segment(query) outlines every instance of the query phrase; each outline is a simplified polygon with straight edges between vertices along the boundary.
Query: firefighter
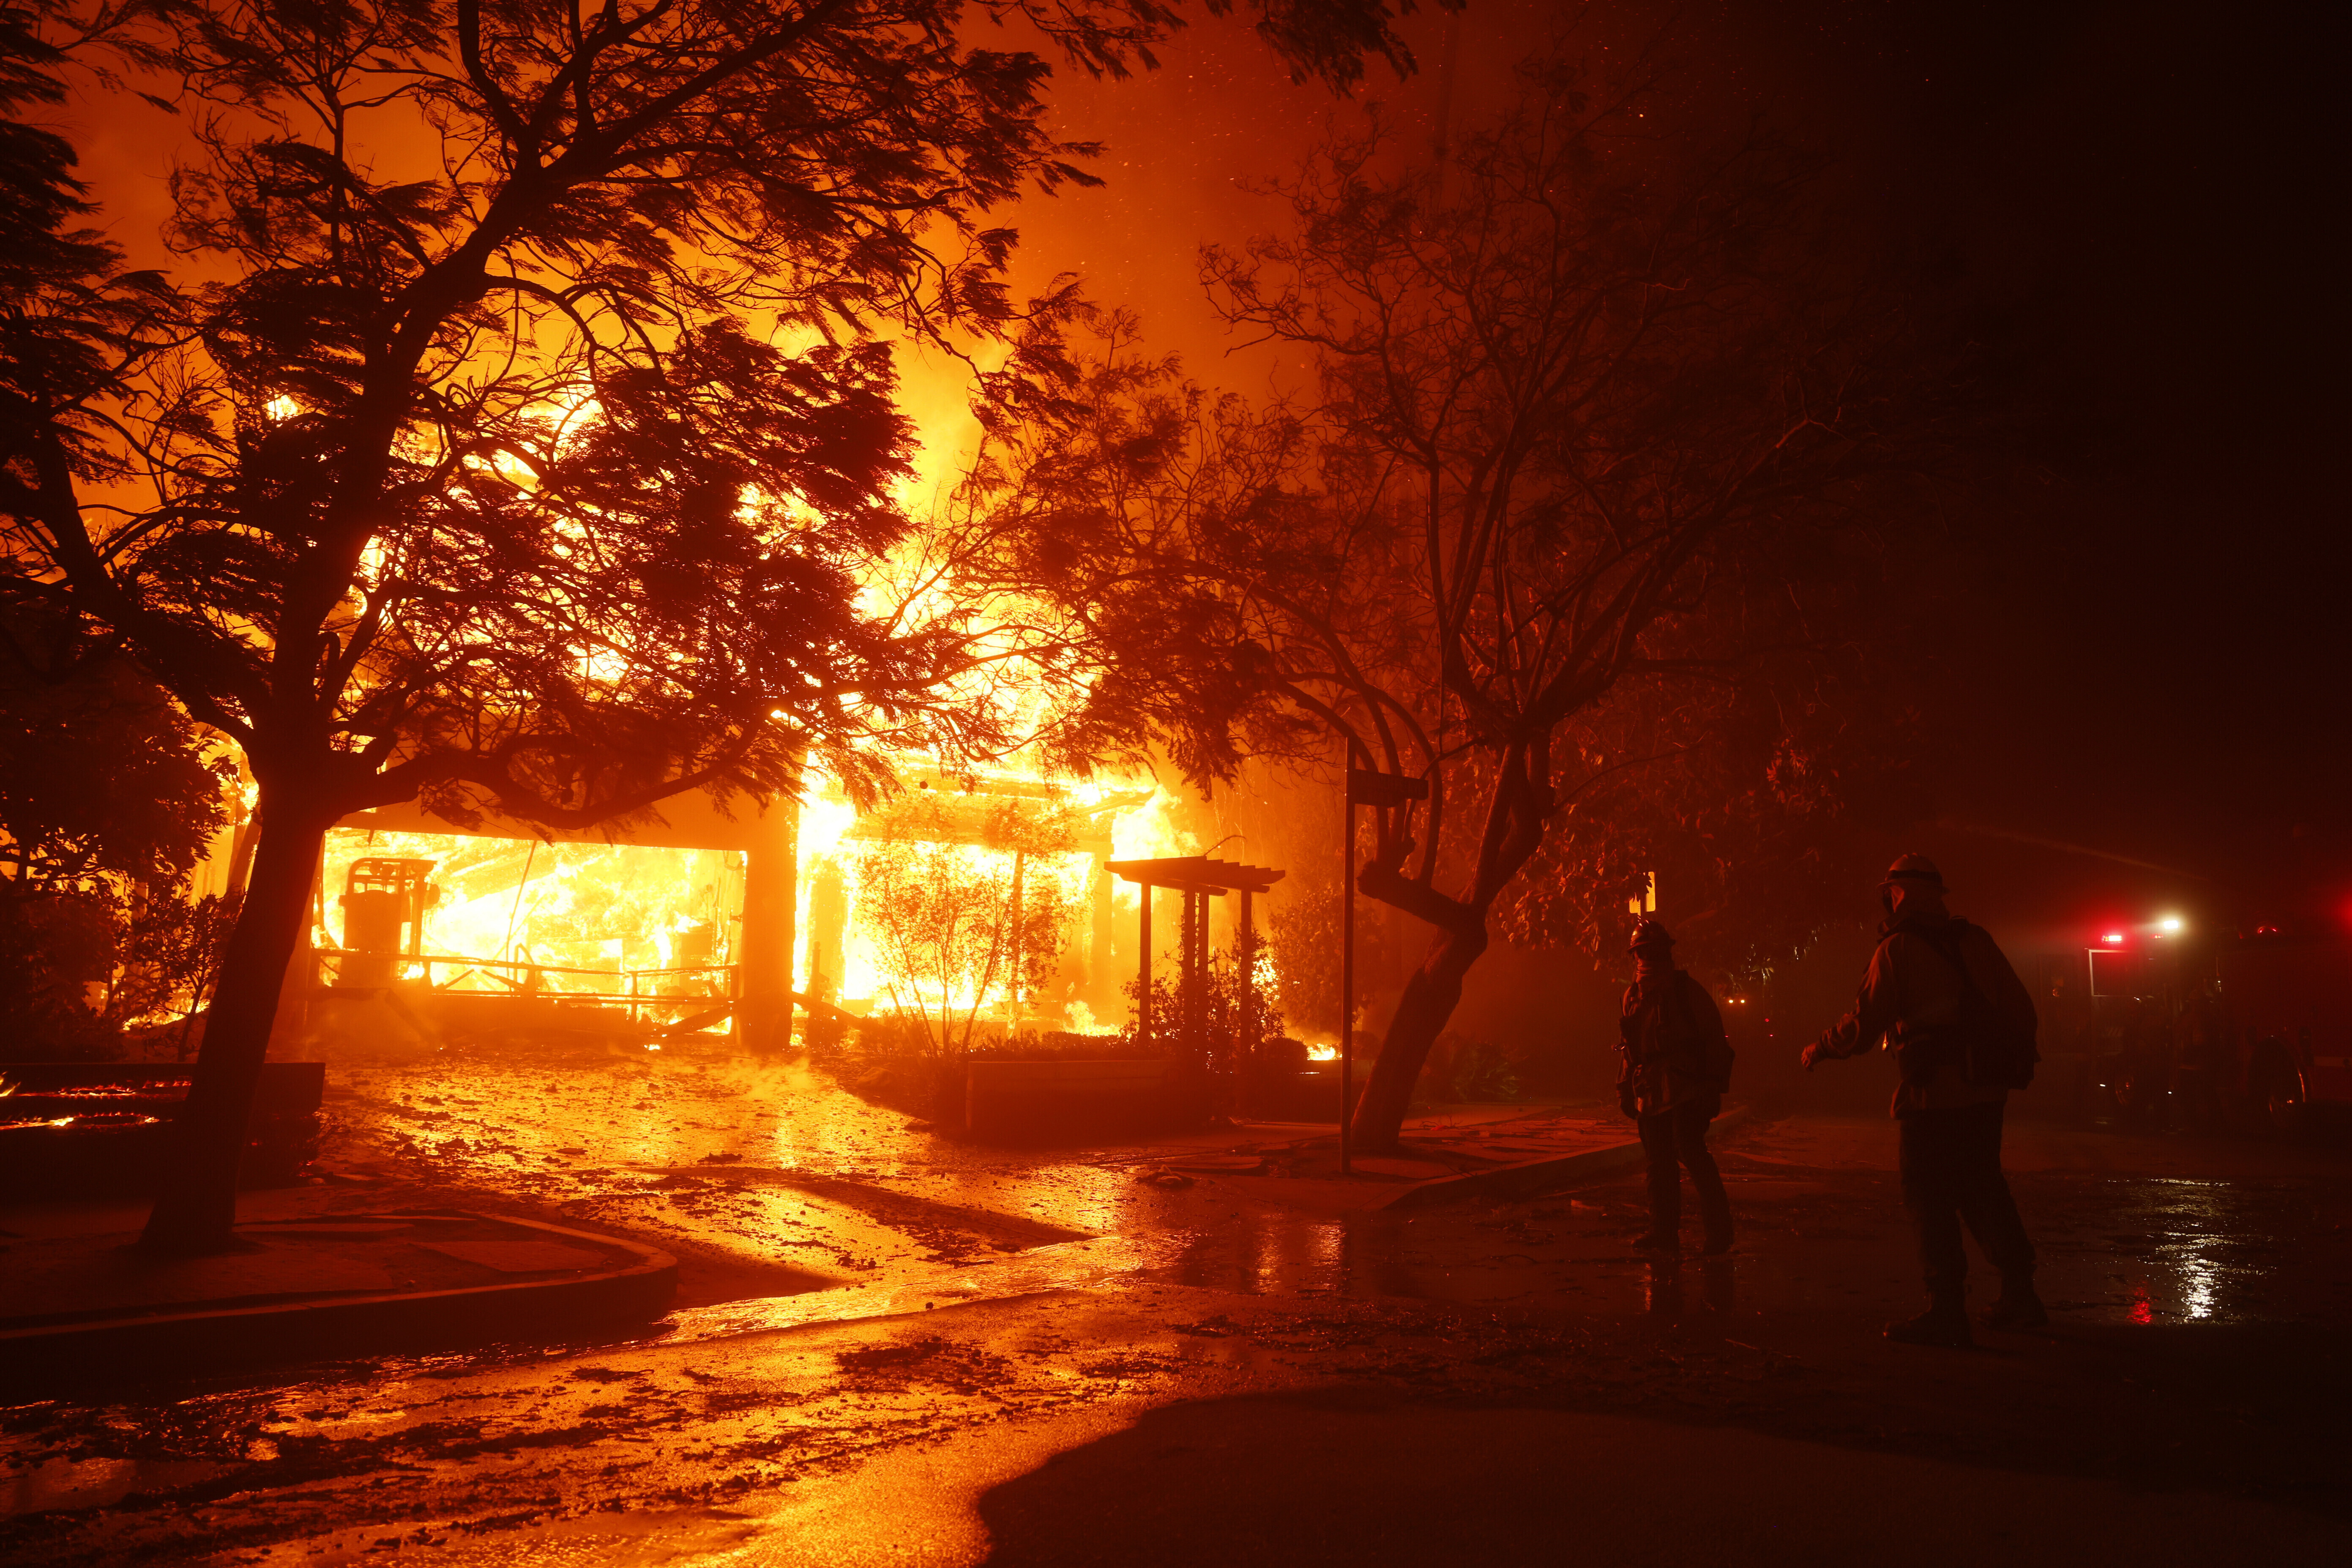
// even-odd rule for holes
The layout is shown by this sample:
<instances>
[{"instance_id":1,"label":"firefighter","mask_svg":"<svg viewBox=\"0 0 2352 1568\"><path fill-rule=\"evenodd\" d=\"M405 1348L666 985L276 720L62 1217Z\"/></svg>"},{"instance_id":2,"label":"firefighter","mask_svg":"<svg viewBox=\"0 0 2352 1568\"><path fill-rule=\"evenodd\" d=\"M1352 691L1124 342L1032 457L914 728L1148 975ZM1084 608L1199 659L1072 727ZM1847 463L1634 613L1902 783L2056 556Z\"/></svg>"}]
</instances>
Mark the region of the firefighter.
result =
<instances>
[{"instance_id":1,"label":"firefighter","mask_svg":"<svg viewBox=\"0 0 2352 1568\"><path fill-rule=\"evenodd\" d=\"M1661 921L1646 918L1637 924L1630 949L1637 963L1637 978L1624 994L1621 1016L1620 1105L1635 1119L1647 1162L1652 1225L1635 1245L1667 1252L1679 1247L1680 1173L1687 1170L1697 1196L1707 1256L1727 1252L1732 1244L1731 1216L1725 1187L1705 1139L1728 1086L1732 1055L1716 1003L1703 985L1674 964L1674 939Z\"/></svg>"},{"instance_id":2,"label":"firefighter","mask_svg":"<svg viewBox=\"0 0 2352 1568\"><path fill-rule=\"evenodd\" d=\"M1988 932L1948 912L1941 873L1925 856L1905 855L1894 861L1879 891L1886 919L1853 1009L1801 1054L1808 1072L1819 1059L1851 1058L1884 1041L1897 1053L1903 1076L1891 1106L1900 1126L1900 1173L1905 1203L1916 1226L1929 1305L1925 1313L1887 1326L1886 1337L1906 1343L1960 1347L1973 1343L1965 1307L1963 1222L2001 1279L2001 1294L1983 1318L1988 1327L2021 1330L2049 1321L2033 1285L2035 1257L2000 1163L2007 1089L2031 1080L2035 1015L2032 998Z\"/></svg>"},{"instance_id":3,"label":"firefighter","mask_svg":"<svg viewBox=\"0 0 2352 1568\"><path fill-rule=\"evenodd\" d=\"M2185 1005L2175 1033L2179 1041L2178 1071L2184 1121L2191 1131L2212 1131L2221 1125L2225 1113L2222 1090L2229 1063L2228 1043L2222 1026L2219 981L2207 980Z\"/></svg>"}]
</instances>

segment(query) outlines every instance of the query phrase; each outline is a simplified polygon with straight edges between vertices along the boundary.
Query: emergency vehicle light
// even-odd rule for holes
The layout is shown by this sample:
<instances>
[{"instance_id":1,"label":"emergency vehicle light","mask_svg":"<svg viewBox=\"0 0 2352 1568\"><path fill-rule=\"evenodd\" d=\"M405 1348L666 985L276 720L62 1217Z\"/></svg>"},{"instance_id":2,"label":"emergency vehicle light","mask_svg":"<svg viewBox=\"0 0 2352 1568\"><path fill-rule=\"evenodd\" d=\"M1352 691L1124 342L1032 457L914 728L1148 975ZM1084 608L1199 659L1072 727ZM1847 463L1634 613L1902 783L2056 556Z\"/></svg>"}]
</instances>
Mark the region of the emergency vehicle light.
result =
<instances>
[{"instance_id":1,"label":"emergency vehicle light","mask_svg":"<svg viewBox=\"0 0 2352 1568\"><path fill-rule=\"evenodd\" d=\"M2109 945L2121 945L2125 940L2124 934L2119 932L2109 932L2103 937L2103 941Z\"/></svg>"}]
</instances>

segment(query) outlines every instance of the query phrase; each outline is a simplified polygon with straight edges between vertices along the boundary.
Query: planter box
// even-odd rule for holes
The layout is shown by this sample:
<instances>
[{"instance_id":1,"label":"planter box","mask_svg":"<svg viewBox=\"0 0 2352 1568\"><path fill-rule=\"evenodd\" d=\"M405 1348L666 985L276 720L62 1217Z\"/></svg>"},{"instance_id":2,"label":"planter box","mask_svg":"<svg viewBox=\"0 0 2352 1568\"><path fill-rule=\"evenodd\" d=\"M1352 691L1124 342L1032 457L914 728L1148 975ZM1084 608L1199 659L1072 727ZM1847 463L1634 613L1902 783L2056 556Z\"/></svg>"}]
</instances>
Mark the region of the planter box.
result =
<instances>
[{"instance_id":1,"label":"planter box","mask_svg":"<svg viewBox=\"0 0 2352 1568\"><path fill-rule=\"evenodd\" d=\"M1183 1122L1187 1117L1186 1100L1173 1061L1166 1058L1021 1061L982 1058L966 1063L963 1124L975 1137L1079 1140L1107 1134L1149 1131Z\"/></svg>"}]
</instances>

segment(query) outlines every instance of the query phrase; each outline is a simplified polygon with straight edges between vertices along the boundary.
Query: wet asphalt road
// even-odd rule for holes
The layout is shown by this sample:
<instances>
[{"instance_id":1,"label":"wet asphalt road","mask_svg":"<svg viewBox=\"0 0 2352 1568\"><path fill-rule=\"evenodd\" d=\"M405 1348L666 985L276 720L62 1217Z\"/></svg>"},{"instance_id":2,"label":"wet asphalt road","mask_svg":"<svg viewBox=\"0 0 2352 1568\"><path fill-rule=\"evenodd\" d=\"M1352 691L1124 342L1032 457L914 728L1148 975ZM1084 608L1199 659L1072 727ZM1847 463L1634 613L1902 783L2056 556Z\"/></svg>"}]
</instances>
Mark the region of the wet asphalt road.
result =
<instances>
[{"instance_id":1,"label":"wet asphalt road","mask_svg":"<svg viewBox=\"0 0 2352 1568\"><path fill-rule=\"evenodd\" d=\"M1643 1216L1637 1177L1512 1205L1336 1217L1238 1200L1211 1180L1172 1192L1137 1182L1137 1149L1038 1154L961 1148L799 1072L705 1061L604 1068L472 1065L338 1069L331 1164L349 1175L313 1201L356 1208L432 1192L664 1239L686 1258L682 1310L631 1339L321 1367L26 1406L0 1415L0 1562L686 1563L2331 1563L2352 1560L2352 1381L2342 1343L2352 1312L2352 1156L2343 1137L2309 1148L2013 1126L2010 1162L2059 1324L1961 1353L1890 1346L1876 1329L1917 1304L1885 1121L1780 1118L1731 1133L1723 1155L1742 1230L1732 1258L1652 1262L1625 1245Z\"/></svg>"}]
</instances>

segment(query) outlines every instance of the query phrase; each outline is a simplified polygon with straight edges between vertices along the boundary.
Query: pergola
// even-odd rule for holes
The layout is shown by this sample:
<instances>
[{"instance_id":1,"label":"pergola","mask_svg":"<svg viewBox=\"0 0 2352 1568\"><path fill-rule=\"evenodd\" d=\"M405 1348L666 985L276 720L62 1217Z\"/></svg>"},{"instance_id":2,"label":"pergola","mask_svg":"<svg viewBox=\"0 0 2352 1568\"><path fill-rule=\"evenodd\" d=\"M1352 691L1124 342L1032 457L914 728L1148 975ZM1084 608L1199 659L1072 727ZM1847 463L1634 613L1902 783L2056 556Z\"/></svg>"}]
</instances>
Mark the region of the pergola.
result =
<instances>
[{"instance_id":1,"label":"pergola","mask_svg":"<svg viewBox=\"0 0 2352 1568\"><path fill-rule=\"evenodd\" d=\"M1154 888L1181 891L1184 896L1180 958L1180 985L1184 994L1193 994L1195 984L1205 970L1209 952L1207 899L1233 893L1239 896L1238 923L1244 977L1254 977L1256 945L1252 915L1252 897L1267 891L1286 874L1281 870L1219 861L1204 856L1107 861L1104 868L1140 886L1138 1037L1149 1039L1152 1031L1151 946L1152 895ZM1252 1044L1256 1022L1253 1013L1244 1026L1244 1046Z\"/></svg>"}]
</instances>

